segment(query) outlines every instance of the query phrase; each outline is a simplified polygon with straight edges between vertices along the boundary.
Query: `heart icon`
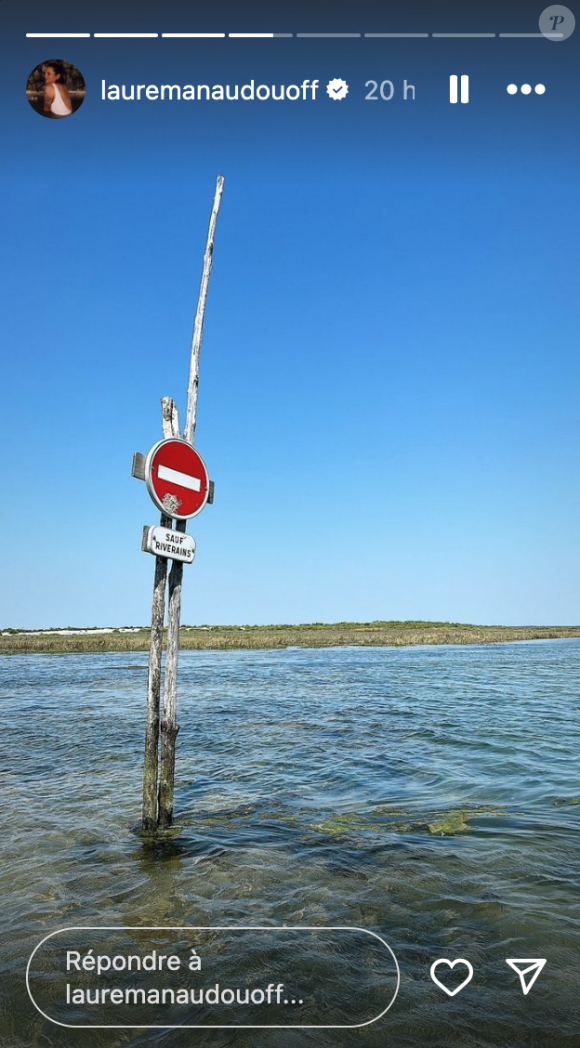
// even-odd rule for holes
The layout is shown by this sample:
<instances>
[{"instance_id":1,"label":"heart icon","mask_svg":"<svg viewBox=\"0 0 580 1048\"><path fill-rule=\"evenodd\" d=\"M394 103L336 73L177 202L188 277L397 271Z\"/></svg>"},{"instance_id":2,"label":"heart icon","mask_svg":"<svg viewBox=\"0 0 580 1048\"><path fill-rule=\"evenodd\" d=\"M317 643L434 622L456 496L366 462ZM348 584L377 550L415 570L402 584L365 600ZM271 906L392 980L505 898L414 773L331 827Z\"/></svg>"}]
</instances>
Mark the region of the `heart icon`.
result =
<instances>
[{"instance_id":1,"label":"heart icon","mask_svg":"<svg viewBox=\"0 0 580 1048\"><path fill-rule=\"evenodd\" d=\"M433 981L447 994L452 997L458 993L470 982L473 977L473 968L470 962L462 957L451 962L442 958L435 961L431 966L430 971L430 975ZM453 989L450 989L436 976L435 971L440 964L446 966L451 970L460 965L465 966L468 973L462 982Z\"/></svg>"}]
</instances>

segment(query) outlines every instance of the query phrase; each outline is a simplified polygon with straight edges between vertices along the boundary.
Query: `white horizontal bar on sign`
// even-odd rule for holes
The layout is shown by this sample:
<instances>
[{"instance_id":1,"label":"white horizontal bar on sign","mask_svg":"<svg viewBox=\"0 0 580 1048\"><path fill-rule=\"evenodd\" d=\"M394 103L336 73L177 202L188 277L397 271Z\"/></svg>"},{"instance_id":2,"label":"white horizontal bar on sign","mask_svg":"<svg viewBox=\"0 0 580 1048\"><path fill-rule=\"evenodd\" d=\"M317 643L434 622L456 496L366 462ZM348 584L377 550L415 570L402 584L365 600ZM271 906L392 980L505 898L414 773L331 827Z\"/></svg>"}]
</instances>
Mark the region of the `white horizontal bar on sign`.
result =
<instances>
[{"instance_id":1,"label":"white horizontal bar on sign","mask_svg":"<svg viewBox=\"0 0 580 1048\"><path fill-rule=\"evenodd\" d=\"M158 471L158 475L159 479L174 483L190 490L198 492L201 490L201 480L195 477L159 464Z\"/></svg>"},{"instance_id":2,"label":"white horizontal bar on sign","mask_svg":"<svg viewBox=\"0 0 580 1048\"><path fill-rule=\"evenodd\" d=\"M157 33L128 33L115 32L111 33L95 33L94 38L157 38L159 34Z\"/></svg>"},{"instance_id":3,"label":"white horizontal bar on sign","mask_svg":"<svg viewBox=\"0 0 580 1048\"><path fill-rule=\"evenodd\" d=\"M187 32L185 33L162 33L162 38L224 38L226 34L224 33L219 33Z\"/></svg>"},{"instance_id":4,"label":"white horizontal bar on sign","mask_svg":"<svg viewBox=\"0 0 580 1048\"><path fill-rule=\"evenodd\" d=\"M227 37L234 38L273 38L275 33L229 33Z\"/></svg>"},{"instance_id":5,"label":"white horizontal bar on sign","mask_svg":"<svg viewBox=\"0 0 580 1048\"><path fill-rule=\"evenodd\" d=\"M26 33L26 38L90 38L91 33Z\"/></svg>"}]
</instances>

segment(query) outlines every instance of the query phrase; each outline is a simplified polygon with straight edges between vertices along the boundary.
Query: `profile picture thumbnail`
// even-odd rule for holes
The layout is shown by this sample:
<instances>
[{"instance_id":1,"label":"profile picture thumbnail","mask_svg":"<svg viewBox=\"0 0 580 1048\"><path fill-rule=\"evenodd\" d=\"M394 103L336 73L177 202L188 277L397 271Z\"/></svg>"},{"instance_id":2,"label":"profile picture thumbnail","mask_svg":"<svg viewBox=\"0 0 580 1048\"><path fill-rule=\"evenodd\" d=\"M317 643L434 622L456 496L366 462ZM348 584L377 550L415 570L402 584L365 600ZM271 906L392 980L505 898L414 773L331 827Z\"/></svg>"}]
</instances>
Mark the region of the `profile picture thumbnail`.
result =
<instances>
[{"instance_id":1,"label":"profile picture thumbnail","mask_svg":"<svg viewBox=\"0 0 580 1048\"><path fill-rule=\"evenodd\" d=\"M28 101L36 112L49 119L63 119L75 113L84 101L86 90L84 78L78 69L70 63L62 59L46 61L36 66L28 77L26 91Z\"/></svg>"}]
</instances>

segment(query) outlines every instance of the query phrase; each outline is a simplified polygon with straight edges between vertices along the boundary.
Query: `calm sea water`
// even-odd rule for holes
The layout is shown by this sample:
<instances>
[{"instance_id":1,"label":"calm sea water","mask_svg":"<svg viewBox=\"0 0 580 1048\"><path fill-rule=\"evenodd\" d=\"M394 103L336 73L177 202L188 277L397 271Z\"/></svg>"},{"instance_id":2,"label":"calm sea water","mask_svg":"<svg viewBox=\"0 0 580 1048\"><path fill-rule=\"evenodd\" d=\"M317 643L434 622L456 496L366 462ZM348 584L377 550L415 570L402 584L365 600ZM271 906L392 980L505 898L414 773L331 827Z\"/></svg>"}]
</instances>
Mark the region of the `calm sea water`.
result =
<instances>
[{"instance_id":1,"label":"calm sea water","mask_svg":"<svg viewBox=\"0 0 580 1048\"><path fill-rule=\"evenodd\" d=\"M139 818L146 655L17 656L0 660L2 719L2 819L0 1043L4 1048L227 1045L245 1048L388 1046L571 1048L580 1045L580 786L577 779L580 732L580 641L572 640L496 646L182 653L181 657L176 815L183 831L172 845L151 852L132 831ZM76 1031L57 1028L36 1012L27 995L24 976L28 956L41 938L64 925L352 925L376 931L392 945L401 966L401 989L392 1010L376 1024L356 1031ZM440 956L469 958L475 971L471 985L451 1000L429 978L430 963ZM526 998L505 957L547 957L547 966ZM316 979L315 956L308 977Z\"/></svg>"}]
</instances>

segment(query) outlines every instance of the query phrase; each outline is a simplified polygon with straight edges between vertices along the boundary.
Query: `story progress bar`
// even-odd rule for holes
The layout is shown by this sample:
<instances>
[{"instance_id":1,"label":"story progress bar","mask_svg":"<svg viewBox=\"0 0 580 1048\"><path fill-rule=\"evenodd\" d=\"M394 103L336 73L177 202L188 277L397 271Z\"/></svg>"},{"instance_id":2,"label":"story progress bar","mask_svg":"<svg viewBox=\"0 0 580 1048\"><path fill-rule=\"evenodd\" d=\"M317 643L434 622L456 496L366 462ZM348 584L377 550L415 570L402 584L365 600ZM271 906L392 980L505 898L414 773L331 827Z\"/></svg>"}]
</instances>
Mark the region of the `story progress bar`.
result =
<instances>
[{"instance_id":1,"label":"story progress bar","mask_svg":"<svg viewBox=\"0 0 580 1048\"><path fill-rule=\"evenodd\" d=\"M286 39L295 37L299 39L424 39L430 37L434 39L487 39L496 38L549 39L558 40L563 38L564 34L556 32L538 33L491 33L487 32L477 33L406 33L402 32L392 33L385 32L377 33L338 33L334 32L320 33L272 33L250 32L233 33L211 32L155 33L135 32L84 33L62 32L28 32L25 37L40 39L90 38L91 34L96 39L154 39L160 37L167 39L198 39L223 38L238 39Z\"/></svg>"}]
</instances>

